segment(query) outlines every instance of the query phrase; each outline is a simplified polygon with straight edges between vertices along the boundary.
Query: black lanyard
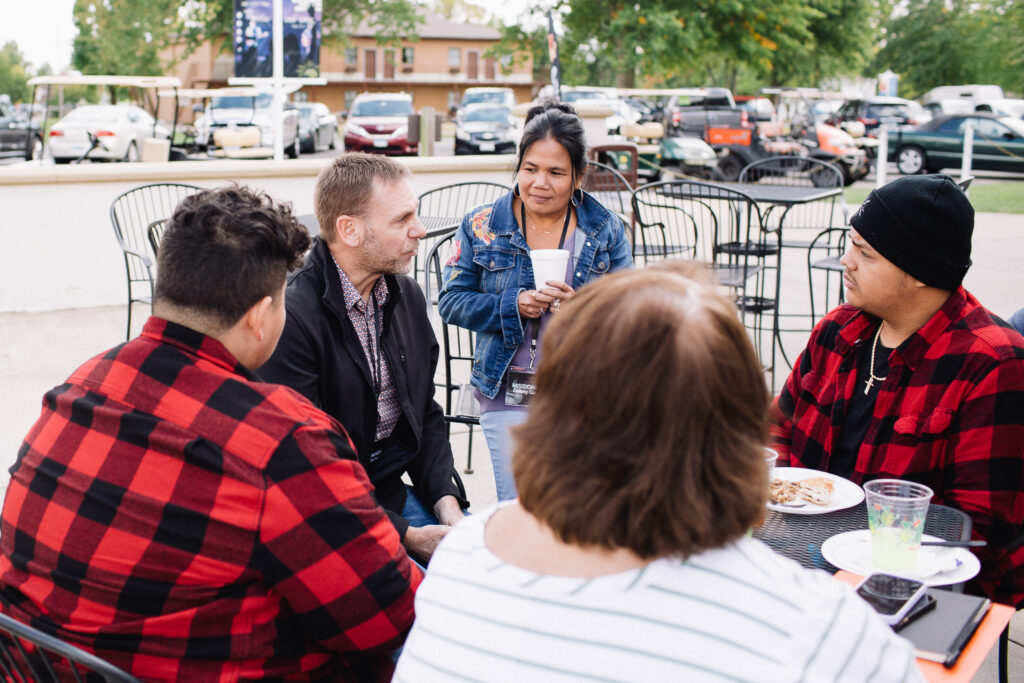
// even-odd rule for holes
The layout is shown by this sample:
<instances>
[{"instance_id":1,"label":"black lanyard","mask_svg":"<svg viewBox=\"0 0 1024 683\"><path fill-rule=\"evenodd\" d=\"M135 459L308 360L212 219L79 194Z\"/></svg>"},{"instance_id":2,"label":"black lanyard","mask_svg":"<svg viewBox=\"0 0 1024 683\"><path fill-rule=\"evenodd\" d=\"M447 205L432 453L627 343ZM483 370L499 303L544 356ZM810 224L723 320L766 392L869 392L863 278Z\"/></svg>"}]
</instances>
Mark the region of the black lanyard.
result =
<instances>
[{"instance_id":1,"label":"black lanyard","mask_svg":"<svg viewBox=\"0 0 1024 683\"><path fill-rule=\"evenodd\" d=\"M571 203L567 208L567 210L559 242L558 249L562 249L564 245L567 234L567 230L571 219L572 212ZM525 202L521 202L521 220L524 240L527 240L526 225Z\"/></svg>"},{"instance_id":2,"label":"black lanyard","mask_svg":"<svg viewBox=\"0 0 1024 683\"><path fill-rule=\"evenodd\" d=\"M379 400L382 381L382 354L380 350L380 341L382 332L378 306L375 291L371 290L370 302L372 303L373 327L373 334L371 334L370 325L364 312L363 319L368 341L367 350L369 357L374 393Z\"/></svg>"},{"instance_id":3,"label":"black lanyard","mask_svg":"<svg viewBox=\"0 0 1024 683\"><path fill-rule=\"evenodd\" d=\"M530 370L533 369L536 355L537 339L537 331L538 319L531 318L528 323L530 339ZM567 209L559 242L558 249L562 249L564 245L572 213L572 208L571 203L567 205ZM524 240L527 240L525 204L521 199L520 214ZM535 281L535 288L537 284Z\"/></svg>"}]
</instances>

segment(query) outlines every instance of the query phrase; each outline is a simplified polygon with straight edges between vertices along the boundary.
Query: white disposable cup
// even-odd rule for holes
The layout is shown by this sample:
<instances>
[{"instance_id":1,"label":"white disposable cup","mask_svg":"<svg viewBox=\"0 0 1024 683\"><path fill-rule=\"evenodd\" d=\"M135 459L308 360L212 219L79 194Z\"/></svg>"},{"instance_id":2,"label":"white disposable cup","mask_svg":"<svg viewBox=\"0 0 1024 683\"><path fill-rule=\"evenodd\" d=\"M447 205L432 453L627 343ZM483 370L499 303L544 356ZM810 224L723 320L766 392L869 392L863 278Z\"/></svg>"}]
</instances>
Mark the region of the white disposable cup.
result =
<instances>
[{"instance_id":1,"label":"white disposable cup","mask_svg":"<svg viewBox=\"0 0 1024 683\"><path fill-rule=\"evenodd\" d=\"M569 257L569 251L562 249L541 249L539 250L531 250L530 254L535 278L535 288L539 290L544 289L547 281L565 282L565 275Z\"/></svg>"},{"instance_id":2,"label":"white disposable cup","mask_svg":"<svg viewBox=\"0 0 1024 683\"><path fill-rule=\"evenodd\" d=\"M775 466L778 458L778 452L769 448L764 448L765 456L765 461L770 481L773 478Z\"/></svg>"}]
</instances>

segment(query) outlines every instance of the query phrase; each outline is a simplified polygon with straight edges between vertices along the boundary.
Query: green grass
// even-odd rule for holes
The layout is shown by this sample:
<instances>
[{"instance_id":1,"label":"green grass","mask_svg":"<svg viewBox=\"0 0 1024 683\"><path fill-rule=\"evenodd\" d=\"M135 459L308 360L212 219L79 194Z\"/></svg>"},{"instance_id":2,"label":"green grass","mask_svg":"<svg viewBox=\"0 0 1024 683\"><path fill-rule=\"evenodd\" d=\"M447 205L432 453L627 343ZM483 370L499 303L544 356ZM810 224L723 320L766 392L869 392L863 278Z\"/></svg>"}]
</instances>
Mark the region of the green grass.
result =
<instances>
[{"instance_id":1,"label":"green grass","mask_svg":"<svg viewBox=\"0 0 1024 683\"><path fill-rule=\"evenodd\" d=\"M1024 214L1024 183L1016 181L976 184L969 189L970 200L976 211L981 212L1020 214ZM872 188L864 185L845 189L846 202L852 206L857 206L862 203Z\"/></svg>"}]
</instances>

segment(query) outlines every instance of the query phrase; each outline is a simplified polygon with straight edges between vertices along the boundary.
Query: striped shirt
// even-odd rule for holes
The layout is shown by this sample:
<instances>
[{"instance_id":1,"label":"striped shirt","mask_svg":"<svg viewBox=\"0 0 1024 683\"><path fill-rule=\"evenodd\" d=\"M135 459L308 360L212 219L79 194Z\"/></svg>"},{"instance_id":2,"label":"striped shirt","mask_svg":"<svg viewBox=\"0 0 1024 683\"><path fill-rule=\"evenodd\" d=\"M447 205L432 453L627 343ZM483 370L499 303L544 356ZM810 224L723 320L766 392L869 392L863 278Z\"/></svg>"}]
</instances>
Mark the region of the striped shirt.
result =
<instances>
[{"instance_id":1,"label":"striped shirt","mask_svg":"<svg viewBox=\"0 0 1024 683\"><path fill-rule=\"evenodd\" d=\"M465 519L446 537L434 555L415 600L417 619L401 655L394 682L453 680L522 681L634 680L639 681L921 681L910 643L895 635L851 589L821 572L806 570L751 538L683 560L675 558L657 560L640 569L589 579L540 575L504 562L485 547L484 528L494 509Z\"/></svg>"}]
</instances>

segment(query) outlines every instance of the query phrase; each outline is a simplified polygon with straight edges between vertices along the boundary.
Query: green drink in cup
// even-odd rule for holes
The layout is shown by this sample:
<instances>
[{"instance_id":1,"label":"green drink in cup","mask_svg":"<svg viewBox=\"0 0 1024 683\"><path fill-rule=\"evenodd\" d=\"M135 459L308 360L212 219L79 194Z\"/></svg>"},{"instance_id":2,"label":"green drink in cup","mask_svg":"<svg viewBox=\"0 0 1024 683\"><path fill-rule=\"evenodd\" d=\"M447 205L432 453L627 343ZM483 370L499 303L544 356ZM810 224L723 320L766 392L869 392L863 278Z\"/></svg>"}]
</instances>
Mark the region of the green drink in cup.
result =
<instances>
[{"instance_id":1,"label":"green drink in cup","mask_svg":"<svg viewBox=\"0 0 1024 683\"><path fill-rule=\"evenodd\" d=\"M933 492L929 487L913 482L891 479L879 479L864 484L867 513L872 542L872 564L880 570L893 573L912 573L916 570L918 553L924 529L927 512Z\"/></svg>"}]
</instances>

